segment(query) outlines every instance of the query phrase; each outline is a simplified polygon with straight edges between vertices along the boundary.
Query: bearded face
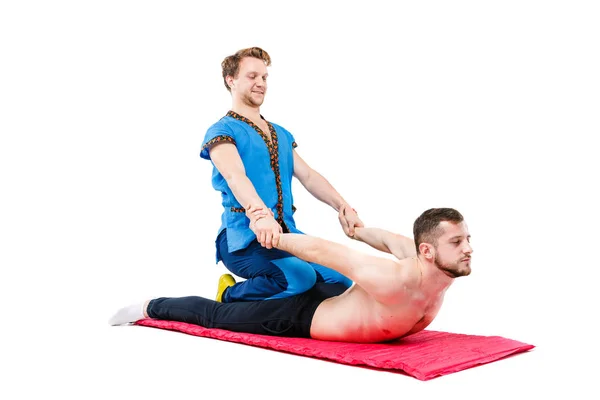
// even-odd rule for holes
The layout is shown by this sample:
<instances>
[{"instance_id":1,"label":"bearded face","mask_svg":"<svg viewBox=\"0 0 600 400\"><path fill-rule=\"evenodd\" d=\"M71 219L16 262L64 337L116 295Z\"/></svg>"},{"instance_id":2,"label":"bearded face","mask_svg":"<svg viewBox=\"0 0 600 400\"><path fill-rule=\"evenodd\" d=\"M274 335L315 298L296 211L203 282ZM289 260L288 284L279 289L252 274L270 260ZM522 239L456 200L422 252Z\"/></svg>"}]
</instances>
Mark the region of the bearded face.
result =
<instances>
[{"instance_id":1,"label":"bearded face","mask_svg":"<svg viewBox=\"0 0 600 400\"><path fill-rule=\"evenodd\" d=\"M442 235L437 239L437 243L434 246L434 262L437 267L448 275L454 278L462 276L468 276L471 272L471 255L473 250L470 244L470 235L467 227L464 222L458 223L453 223L445 221L439 224L443 230Z\"/></svg>"}]
</instances>

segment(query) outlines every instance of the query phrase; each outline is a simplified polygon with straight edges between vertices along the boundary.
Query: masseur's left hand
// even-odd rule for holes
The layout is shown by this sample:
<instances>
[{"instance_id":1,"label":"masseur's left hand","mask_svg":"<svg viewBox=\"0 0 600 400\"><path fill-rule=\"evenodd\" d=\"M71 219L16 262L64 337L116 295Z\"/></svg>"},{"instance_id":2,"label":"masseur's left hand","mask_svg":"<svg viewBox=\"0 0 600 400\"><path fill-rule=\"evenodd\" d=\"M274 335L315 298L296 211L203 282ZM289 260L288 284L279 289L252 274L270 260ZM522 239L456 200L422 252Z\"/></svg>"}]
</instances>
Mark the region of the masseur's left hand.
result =
<instances>
[{"instance_id":1,"label":"masseur's left hand","mask_svg":"<svg viewBox=\"0 0 600 400\"><path fill-rule=\"evenodd\" d=\"M347 205L342 205L340 208L338 217L345 234L352 239L354 236L354 227L364 227L364 223L363 223L354 209Z\"/></svg>"}]
</instances>

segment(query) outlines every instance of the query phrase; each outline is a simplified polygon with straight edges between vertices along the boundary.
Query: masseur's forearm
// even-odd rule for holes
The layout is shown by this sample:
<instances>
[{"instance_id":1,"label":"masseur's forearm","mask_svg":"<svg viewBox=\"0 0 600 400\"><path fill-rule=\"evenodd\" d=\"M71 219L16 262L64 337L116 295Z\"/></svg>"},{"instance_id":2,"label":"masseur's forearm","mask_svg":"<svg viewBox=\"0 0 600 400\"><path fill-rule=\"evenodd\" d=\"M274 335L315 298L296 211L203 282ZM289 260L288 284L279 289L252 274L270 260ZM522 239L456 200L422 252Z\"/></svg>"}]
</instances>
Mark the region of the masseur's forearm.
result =
<instances>
[{"instance_id":1,"label":"masseur's forearm","mask_svg":"<svg viewBox=\"0 0 600 400\"><path fill-rule=\"evenodd\" d=\"M268 209L258 194L252 183L245 174L235 174L227 178L227 183L237 201L248 211L249 207L257 208Z\"/></svg>"},{"instance_id":2,"label":"masseur's forearm","mask_svg":"<svg viewBox=\"0 0 600 400\"><path fill-rule=\"evenodd\" d=\"M354 239L361 241L370 246L376 249L384 252L391 253L399 259L410 257L416 255L414 240L402 235L393 233L383 229L377 228L370 228L356 227L355 232Z\"/></svg>"},{"instance_id":3,"label":"masseur's forearm","mask_svg":"<svg viewBox=\"0 0 600 400\"><path fill-rule=\"evenodd\" d=\"M349 205L343 198L327 180L315 170L311 170L307 179L303 184L309 193L322 202L329 205L337 211L344 205Z\"/></svg>"}]
</instances>

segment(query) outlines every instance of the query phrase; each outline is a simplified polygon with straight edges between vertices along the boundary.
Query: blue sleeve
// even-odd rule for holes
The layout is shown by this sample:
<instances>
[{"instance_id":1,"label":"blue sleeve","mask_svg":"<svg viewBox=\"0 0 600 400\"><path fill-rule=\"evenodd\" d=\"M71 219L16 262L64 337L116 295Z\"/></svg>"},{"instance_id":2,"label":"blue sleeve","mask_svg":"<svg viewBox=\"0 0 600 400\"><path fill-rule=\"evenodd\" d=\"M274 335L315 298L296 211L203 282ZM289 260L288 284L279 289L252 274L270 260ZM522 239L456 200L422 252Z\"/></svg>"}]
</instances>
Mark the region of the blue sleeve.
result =
<instances>
[{"instance_id":1,"label":"blue sleeve","mask_svg":"<svg viewBox=\"0 0 600 400\"><path fill-rule=\"evenodd\" d=\"M224 142L228 142L236 144L236 140L234 131L224 123L218 122L208 129L203 141L200 153L200 157L204 159L210 160L210 156L209 151L210 147L217 143Z\"/></svg>"},{"instance_id":2,"label":"blue sleeve","mask_svg":"<svg viewBox=\"0 0 600 400\"><path fill-rule=\"evenodd\" d=\"M289 139L291 143L293 149L297 147L298 146L296 141L292 133L287 130L285 130L289 136Z\"/></svg>"},{"instance_id":3,"label":"blue sleeve","mask_svg":"<svg viewBox=\"0 0 600 400\"><path fill-rule=\"evenodd\" d=\"M278 132L282 132L286 135L286 140L288 140L291 145L292 149L296 148L298 146L296 142L294 137L291 132L281 126L277 124L273 123L274 126Z\"/></svg>"}]
</instances>

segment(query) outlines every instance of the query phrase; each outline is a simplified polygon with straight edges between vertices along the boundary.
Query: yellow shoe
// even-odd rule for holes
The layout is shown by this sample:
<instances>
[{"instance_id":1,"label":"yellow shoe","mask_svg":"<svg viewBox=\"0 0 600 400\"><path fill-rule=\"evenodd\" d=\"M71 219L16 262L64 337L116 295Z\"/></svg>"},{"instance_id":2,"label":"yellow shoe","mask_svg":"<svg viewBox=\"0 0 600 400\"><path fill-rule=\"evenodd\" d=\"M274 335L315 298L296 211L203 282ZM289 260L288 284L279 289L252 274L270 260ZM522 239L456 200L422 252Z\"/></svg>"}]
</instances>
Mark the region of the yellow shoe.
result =
<instances>
[{"instance_id":1,"label":"yellow shoe","mask_svg":"<svg viewBox=\"0 0 600 400\"><path fill-rule=\"evenodd\" d=\"M236 282L233 276L229 274L224 274L219 278L218 285L217 295L215 300L218 302L222 302L222 296L226 288L233 286Z\"/></svg>"}]
</instances>

